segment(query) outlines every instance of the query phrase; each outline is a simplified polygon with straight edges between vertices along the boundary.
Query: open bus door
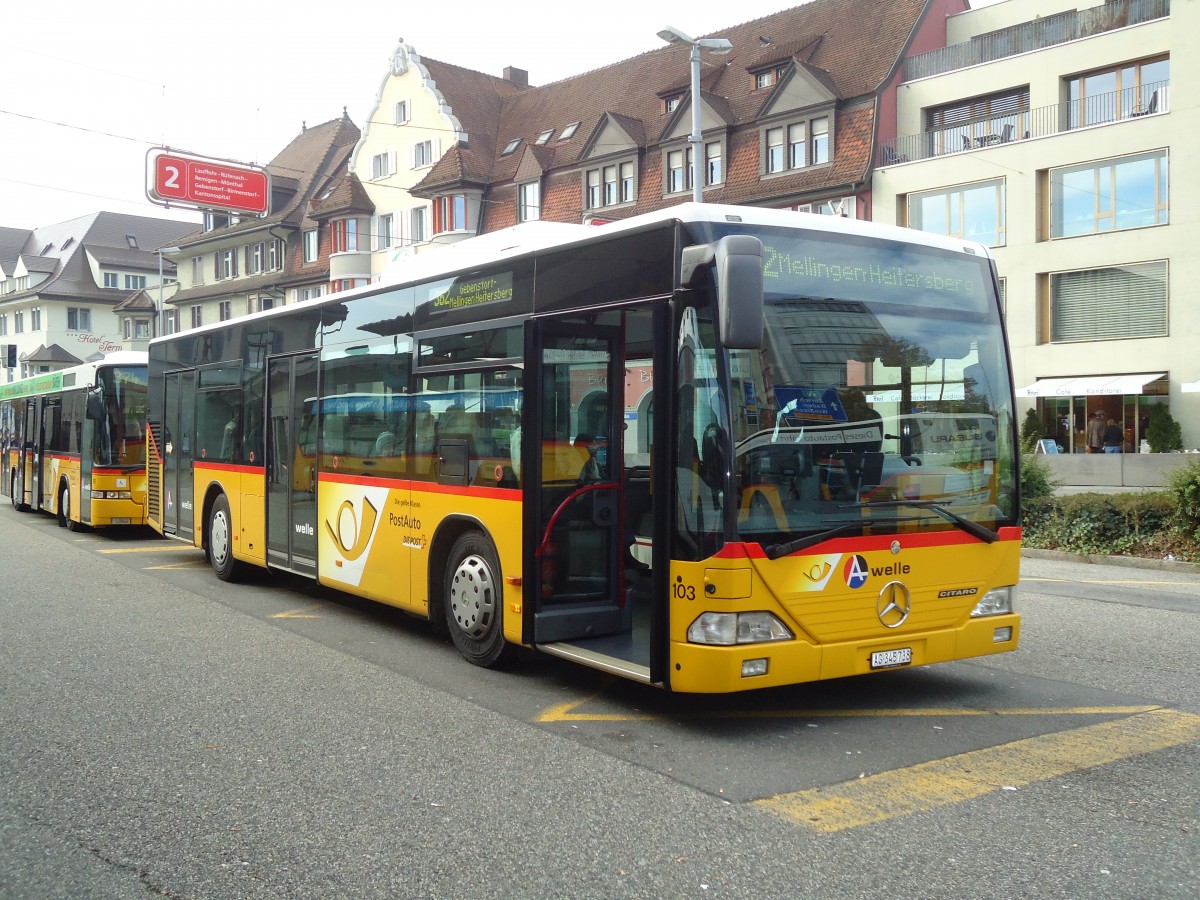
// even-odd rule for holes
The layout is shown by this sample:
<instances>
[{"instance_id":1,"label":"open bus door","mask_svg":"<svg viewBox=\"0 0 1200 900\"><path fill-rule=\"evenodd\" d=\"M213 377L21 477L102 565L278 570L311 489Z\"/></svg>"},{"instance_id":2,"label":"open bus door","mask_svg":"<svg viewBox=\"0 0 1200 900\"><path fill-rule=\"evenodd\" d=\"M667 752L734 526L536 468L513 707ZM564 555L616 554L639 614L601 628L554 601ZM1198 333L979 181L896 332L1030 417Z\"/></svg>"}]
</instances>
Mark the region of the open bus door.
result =
<instances>
[{"instance_id":1,"label":"open bus door","mask_svg":"<svg viewBox=\"0 0 1200 900\"><path fill-rule=\"evenodd\" d=\"M528 432L522 440L524 502L526 511L523 560L526 641L541 644L600 636L627 628L622 568L623 555L621 466L622 440L623 343L620 329L588 321L531 321L526 326L526 405L535 412L526 419Z\"/></svg>"},{"instance_id":2,"label":"open bus door","mask_svg":"<svg viewBox=\"0 0 1200 900\"><path fill-rule=\"evenodd\" d=\"M28 510L39 487L38 471L41 457L38 445L38 438L41 425L37 399L31 398L25 400L18 441L16 468L10 488L13 506L20 511Z\"/></svg>"}]
</instances>

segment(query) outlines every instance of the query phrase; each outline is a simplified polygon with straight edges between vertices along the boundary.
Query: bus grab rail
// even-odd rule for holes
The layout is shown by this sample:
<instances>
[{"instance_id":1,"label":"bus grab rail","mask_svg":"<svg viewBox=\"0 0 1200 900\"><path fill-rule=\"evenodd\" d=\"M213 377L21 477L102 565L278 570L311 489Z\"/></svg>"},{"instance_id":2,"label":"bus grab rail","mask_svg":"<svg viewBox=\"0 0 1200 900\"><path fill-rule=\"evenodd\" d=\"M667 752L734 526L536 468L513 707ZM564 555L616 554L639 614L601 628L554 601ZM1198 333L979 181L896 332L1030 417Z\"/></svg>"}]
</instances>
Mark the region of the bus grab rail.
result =
<instances>
[{"instance_id":1,"label":"bus grab rail","mask_svg":"<svg viewBox=\"0 0 1200 900\"><path fill-rule=\"evenodd\" d=\"M561 502L552 515L546 527L543 539L535 553L535 559L541 559L550 541L550 537L558 518L575 499L589 492L604 490L620 490L620 484L613 482L600 482L578 487L573 491Z\"/></svg>"}]
</instances>

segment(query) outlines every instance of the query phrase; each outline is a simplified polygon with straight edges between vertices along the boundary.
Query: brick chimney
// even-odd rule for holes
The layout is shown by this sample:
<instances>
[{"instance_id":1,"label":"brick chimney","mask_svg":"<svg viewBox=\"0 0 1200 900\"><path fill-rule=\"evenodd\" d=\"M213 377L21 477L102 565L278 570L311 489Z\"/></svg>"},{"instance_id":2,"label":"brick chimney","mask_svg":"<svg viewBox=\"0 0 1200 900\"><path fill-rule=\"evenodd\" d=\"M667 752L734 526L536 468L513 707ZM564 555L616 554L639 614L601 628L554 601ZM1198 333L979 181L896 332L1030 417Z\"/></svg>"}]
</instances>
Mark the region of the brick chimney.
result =
<instances>
[{"instance_id":1,"label":"brick chimney","mask_svg":"<svg viewBox=\"0 0 1200 900\"><path fill-rule=\"evenodd\" d=\"M503 79L518 86L525 87L529 87L529 78L528 71L510 66L503 69Z\"/></svg>"}]
</instances>

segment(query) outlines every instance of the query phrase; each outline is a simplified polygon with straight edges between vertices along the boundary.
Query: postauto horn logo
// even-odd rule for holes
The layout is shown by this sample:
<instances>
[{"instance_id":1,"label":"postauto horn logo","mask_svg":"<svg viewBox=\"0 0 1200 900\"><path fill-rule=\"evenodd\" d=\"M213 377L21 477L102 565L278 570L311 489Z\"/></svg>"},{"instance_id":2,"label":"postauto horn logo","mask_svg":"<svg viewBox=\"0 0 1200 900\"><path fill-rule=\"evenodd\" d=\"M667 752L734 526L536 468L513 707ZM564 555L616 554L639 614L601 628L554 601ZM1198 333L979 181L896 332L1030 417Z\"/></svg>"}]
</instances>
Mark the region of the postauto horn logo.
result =
<instances>
[{"instance_id":1,"label":"postauto horn logo","mask_svg":"<svg viewBox=\"0 0 1200 900\"><path fill-rule=\"evenodd\" d=\"M324 525L328 534L344 558L349 561L357 560L369 546L378 514L376 508L367 498L363 496L361 522L356 514L352 503L348 500L342 502L336 514L337 529L327 520Z\"/></svg>"},{"instance_id":2,"label":"postauto horn logo","mask_svg":"<svg viewBox=\"0 0 1200 900\"><path fill-rule=\"evenodd\" d=\"M869 569L866 559L861 555L852 555L847 560L843 570L844 579L848 587L852 589L861 588L867 581L869 574Z\"/></svg>"}]
</instances>

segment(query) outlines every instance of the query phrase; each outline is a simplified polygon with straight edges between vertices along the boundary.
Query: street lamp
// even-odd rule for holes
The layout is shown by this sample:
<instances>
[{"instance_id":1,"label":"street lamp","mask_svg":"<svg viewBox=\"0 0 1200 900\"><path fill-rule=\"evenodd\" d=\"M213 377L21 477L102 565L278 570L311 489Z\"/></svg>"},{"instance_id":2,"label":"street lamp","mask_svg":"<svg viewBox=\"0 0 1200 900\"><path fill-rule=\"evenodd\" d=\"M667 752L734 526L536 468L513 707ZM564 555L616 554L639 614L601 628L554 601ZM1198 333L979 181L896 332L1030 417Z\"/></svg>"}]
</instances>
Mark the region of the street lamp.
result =
<instances>
[{"instance_id":1,"label":"street lamp","mask_svg":"<svg viewBox=\"0 0 1200 900\"><path fill-rule=\"evenodd\" d=\"M672 27L657 32L657 36L670 44L685 44L690 46L691 80L692 131L689 140L692 151L691 169L693 186L693 200L698 203L702 202L703 187L701 161L702 142L700 100L700 70L701 48L706 49L715 54L725 54L731 51L732 45L729 40L721 38L695 39Z\"/></svg>"},{"instance_id":2,"label":"street lamp","mask_svg":"<svg viewBox=\"0 0 1200 900\"><path fill-rule=\"evenodd\" d=\"M158 300L155 321L155 336L161 336L163 333L164 290L163 277L163 255L167 253L179 253L181 248L174 246L158 248Z\"/></svg>"}]
</instances>

